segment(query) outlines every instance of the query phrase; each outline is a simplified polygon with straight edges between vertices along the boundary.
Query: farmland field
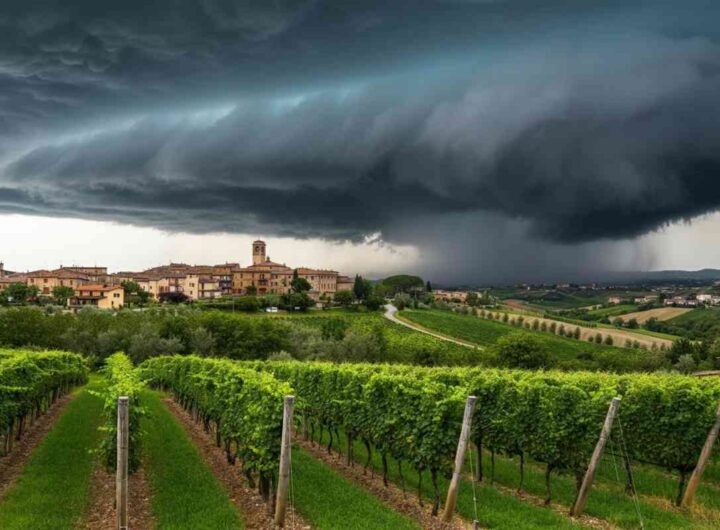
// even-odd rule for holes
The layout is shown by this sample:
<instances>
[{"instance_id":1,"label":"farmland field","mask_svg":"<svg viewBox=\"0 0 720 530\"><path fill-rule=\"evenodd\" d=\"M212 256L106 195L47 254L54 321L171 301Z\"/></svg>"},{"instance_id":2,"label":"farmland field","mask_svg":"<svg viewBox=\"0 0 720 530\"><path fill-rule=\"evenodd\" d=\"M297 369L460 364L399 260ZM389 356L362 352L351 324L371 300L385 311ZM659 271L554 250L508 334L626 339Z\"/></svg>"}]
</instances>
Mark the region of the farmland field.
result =
<instances>
[{"instance_id":1,"label":"farmland field","mask_svg":"<svg viewBox=\"0 0 720 530\"><path fill-rule=\"evenodd\" d=\"M637 311L638 306L634 304L620 304L607 307L601 307L603 308L589 310L586 314L594 320L599 320L605 318L609 318L620 315Z\"/></svg>"},{"instance_id":2,"label":"farmland field","mask_svg":"<svg viewBox=\"0 0 720 530\"><path fill-rule=\"evenodd\" d=\"M588 307L607 303L608 297L613 296L620 296L624 298L630 298L647 294L643 292L627 291L608 291L548 289L527 290L523 289L492 289L489 293L503 300L509 301L513 300L518 301L525 305L525 309L542 311L549 310L574 309Z\"/></svg>"},{"instance_id":3,"label":"farmland field","mask_svg":"<svg viewBox=\"0 0 720 530\"><path fill-rule=\"evenodd\" d=\"M664 307L644 311L632 312L620 315L621 320L628 321L634 318L639 324L643 324L653 317L660 321L667 321L685 314L691 312L693 309L676 307Z\"/></svg>"},{"instance_id":4,"label":"farmland field","mask_svg":"<svg viewBox=\"0 0 720 530\"><path fill-rule=\"evenodd\" d=\"M582 367L593 369L603 366L607 369L623 370L634 369L651 369L660 361L653 352L639 352L634 350L597 344L559 336L544 332L525 331L531 333L547 347L558 367ZM518 328L507 323L440 310L406 310L401 311L401 316L420 325L447 335L484 346L492 346L500 338L516 332ZM614 329L599 331L603 333L617 333ZM588 330L587 333L595 334L599 330ZM567 325L568 329L574 329L573 325Z\"/></svg>"}]
</instances>

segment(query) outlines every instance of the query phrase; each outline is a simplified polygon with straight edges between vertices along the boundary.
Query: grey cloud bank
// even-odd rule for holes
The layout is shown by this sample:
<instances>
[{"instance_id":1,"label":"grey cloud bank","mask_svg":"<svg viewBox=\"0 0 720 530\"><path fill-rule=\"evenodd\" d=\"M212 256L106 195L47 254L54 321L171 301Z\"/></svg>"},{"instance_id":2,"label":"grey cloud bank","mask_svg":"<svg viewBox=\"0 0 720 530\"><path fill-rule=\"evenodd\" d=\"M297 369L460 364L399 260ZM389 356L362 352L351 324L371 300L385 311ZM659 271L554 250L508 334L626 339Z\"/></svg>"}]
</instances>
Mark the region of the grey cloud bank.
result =
<instances>
[{"instance_id":1,"label":"grey cloud bank","mask_svg":"<svg viewBox=\"0 0 720 530\"><path fill-rule=\"evenodd\" d=\"M495 2L277 2L206 2L117 3L116 9L95 3L68 8L54 2L2 5L0 19L0 211L108 220L186 232L235 232L359 241L379 231L387 241L417 245L428 253L423 267L430 272L447 254L463 258L453 277L517 278L532 269L540 277L582 267L603 271L623 263L626 241L673 222L717 210L720 205L720 39L712 23L720 14L718 3L694 0L675 7L671 2ZM563 257L562 267L548 256Z\"/></svg>"}]
</instances>

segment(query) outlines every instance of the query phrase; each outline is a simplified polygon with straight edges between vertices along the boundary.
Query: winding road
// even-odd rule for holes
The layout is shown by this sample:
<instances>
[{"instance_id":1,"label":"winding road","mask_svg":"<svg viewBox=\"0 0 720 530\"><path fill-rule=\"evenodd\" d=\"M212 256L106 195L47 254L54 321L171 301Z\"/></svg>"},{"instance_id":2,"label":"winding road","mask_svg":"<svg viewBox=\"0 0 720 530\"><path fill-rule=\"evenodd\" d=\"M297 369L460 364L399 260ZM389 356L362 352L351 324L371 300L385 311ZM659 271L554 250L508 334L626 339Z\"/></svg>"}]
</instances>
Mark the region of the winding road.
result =
<instances>
[{"instance_id":1,"label":"winding road","mask_svg":"<svg viewBox=\"0 0 720 530\"><path fill-rule=\"evenodd\" d=\"M442 340L463 346L480 350L484 349L482 346L468 342L463 341L435 332L429 330L419 325L413 324L401 319L396 315L399 311L393 304L385 304L385 310L384 317L396 324L406 327L415 331L429 335Z\"/></svg>"}]
</instances>

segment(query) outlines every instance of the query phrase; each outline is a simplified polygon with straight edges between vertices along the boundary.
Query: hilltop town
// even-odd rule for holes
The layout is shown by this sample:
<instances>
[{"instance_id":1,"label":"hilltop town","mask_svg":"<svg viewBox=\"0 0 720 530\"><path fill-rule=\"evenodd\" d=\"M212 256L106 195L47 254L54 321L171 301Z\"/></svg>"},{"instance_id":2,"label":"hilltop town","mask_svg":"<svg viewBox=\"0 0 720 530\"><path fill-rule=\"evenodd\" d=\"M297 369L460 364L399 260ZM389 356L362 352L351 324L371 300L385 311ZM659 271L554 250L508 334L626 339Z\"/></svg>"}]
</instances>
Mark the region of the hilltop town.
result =
<instances>
[{"instance_id":1,"label":"hilltop town","mask_svg":"<svg viewBox=\"0 0 720 530\"><path fill-rule=\"evenodd\" d=\"M252 242L252 263L244 268L238 262L215 265L193 265L182 263L171 263L136 272L130 271L109 272L107 267L91 266L62 266L53 270L39 270L22 273L6 270L0 262L0 291L14 284L22 284L37 291L39 297L51 297L58 288L66 288L68 303L73 306L93 305L103 309L115 309L125 306L125 290L122 285L131 282L139 287L148 299L157 300L173 295L189 301L210 300L231 295L285 295L291 291L291 284L294 278L302 278L309 283L308 296L316 302L332 298L338 291L350 291L353 287L353 279L334 270L294 267L272 261L267 252L267 245L262 239Z\"/></svg>"}]
</instances>

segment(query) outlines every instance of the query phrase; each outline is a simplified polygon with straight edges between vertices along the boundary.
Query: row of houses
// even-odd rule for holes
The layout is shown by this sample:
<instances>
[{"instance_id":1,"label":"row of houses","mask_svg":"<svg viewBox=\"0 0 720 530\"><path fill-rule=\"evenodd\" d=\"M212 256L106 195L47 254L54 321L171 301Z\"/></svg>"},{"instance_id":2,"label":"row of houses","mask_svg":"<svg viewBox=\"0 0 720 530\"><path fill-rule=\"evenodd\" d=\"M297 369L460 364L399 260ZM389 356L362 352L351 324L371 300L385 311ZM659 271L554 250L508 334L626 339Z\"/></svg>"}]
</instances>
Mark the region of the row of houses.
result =
<instances>
[{"instance_id":1,"label":"row of houses","mask_svg":"<svg viewBox=\"0 0 720 530\"><path fill-rule=\"evenodd\" d=\"M666 306L689 307L696 307L701 305L720 306L720 296L702 293L694 296L684 297L686 296L674 296L665 299L664 303Z\"/></svg>"},{"instance_id":2,"label":"row of houses","mask_svg":"<svg viewBox=\"0 0 720 530\"><path fill-rule=\"evenodd\" d=\"M306 279L310 285L309 296L316 301L331 297L338 291L352 290L354 281L350 277L341 275L336 271L303 267L293 268L273 261L266 255L266 242L258 240L252 243L252 264L244 268L237 263L227 263L219 265L192 265L181 263L172 263L138 272L126 271L110 274L106 267L62 267L52 270L43 270L21 273L6 271L0 262L0 291L12 283L23 283L29 286L37 286L40 296L51 296L55 287L71 287L76 295L71 303L79 305L91 304L109 308L115 308L124 305L124 297L117 294L122 291L121 284L126 281L134 282L153 299L159 299L164 293L180 293L191 300L213 299L226 295L239 295L253 293L260 296L270 294L282 295L290 292L294 275Z\"/></svg>"},{"instance_id":3,"label":"row of houses","mask_svg":"<svg viewBox=\"0 0 720 530\"><path fill-rule=\"evenodd\" d=\"M644 296L631 298L625 298L617 296L613 296L608 298L608 304L617 305L625 303L632 303L642 305L656 302L659 298L658 295L648 295Z\"/></svg>"}]
</instances>

